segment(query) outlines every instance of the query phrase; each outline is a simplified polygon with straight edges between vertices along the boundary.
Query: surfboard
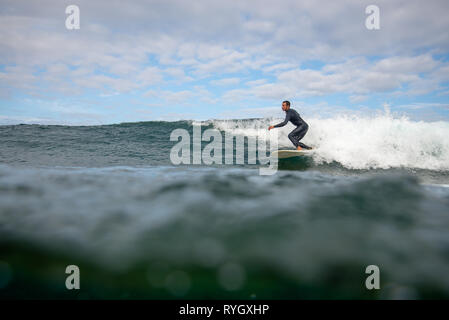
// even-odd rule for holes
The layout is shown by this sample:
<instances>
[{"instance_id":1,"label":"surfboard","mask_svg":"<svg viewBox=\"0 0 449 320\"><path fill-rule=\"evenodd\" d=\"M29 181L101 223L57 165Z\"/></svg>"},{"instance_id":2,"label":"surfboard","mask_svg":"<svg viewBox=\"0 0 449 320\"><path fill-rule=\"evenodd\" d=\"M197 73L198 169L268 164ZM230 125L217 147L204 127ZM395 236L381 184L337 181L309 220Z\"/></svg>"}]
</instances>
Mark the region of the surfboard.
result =
<instances>
[{"instance_id":1,"label":"surfboard","mask_svg":"<svg viewBox=\"0 0 449 320\"><path fill-rule=\"evenodd\" d=\"M279 159L283 159L287 158L303 156L311 153L312 150L300 150L302 151L294 150L276 150L278 151L274 151L272 154L273 157L277 157Z\"/></svg>"}]
</instances>

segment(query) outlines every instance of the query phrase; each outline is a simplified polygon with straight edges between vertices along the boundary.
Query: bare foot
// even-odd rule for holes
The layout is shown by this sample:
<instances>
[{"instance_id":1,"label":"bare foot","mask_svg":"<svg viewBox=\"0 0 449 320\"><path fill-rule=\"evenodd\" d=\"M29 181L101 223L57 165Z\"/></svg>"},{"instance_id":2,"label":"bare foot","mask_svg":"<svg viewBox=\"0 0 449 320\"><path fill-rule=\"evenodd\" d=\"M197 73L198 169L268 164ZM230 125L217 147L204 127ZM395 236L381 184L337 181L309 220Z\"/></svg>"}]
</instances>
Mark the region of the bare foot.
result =
<instances>
[{"instance_id":1,"label":"bare foot","mask_svg":"<svg viewBox=\"0 0 449 320\"><path fill-rule=\"evenodd\" d=\"M301 151L302 149L299 145L297 148L297 151Z\"/></svg>"}]
</instances>

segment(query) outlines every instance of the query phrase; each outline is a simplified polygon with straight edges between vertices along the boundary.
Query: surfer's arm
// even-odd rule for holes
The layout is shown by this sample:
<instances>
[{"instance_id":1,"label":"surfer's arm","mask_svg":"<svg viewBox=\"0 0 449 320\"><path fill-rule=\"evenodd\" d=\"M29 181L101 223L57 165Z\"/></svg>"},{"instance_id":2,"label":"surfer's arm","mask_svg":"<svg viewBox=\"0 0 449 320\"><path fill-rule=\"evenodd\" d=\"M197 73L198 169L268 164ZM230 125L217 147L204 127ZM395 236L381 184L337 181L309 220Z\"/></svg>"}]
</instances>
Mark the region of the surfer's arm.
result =
<instances>
[{"instance_id":1,"label":"surfer's arm","mask_svg":"<svg viewBox=\"0 0 449 320\"><path fill-rule=\"evenodd\" d=\"M282 127L286 125L290 119L289 118L289 114L287 111L286 115L285 120L282 122L273 126L273 128L275 128Z\"/></svg>"}]
</instances>

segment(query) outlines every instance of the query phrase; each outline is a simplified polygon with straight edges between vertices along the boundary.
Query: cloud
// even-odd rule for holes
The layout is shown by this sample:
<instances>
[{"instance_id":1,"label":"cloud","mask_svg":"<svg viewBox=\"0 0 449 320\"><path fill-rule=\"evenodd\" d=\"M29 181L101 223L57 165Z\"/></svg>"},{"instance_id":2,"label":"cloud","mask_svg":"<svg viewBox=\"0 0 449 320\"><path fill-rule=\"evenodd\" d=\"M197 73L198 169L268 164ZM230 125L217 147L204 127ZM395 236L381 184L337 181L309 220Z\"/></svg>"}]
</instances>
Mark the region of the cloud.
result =
<instances>
[{"instance_id":1,"label":"cloud","mask_svg":"<svg viewBox=\"0 0 449 320\"><path fill-rule=\"evenodd\" d=\"M274 116L282 116L279 111L281 107L263 107L259 108L245 108L234 110L225 110L221 112L217 115L216 119L235 119L258 118L271 118Z\"/></svg>"},{"instance_id":2,"label":"cloud","mask_svg":"<svg viewBox=\"0 0 449 320\"><path fill-rule=\"evenodd\" d=\"M297 67L297 65L292 63L279 63L277 64L276 64L268 66L262 68L263 72L268 73L275 71L290 69Z\"/></svg>"},{"instance_id":3,"label":"cloud","mask_svg":"<svg viewBox=\"0 0 449 320\"><path fill-rule=\"evenodd\" d=\"M410 104L402 105L395 106L395 108L402 109L408 109L406 110L415 109L413 110L419 109L434 108L445 109L449 110L449 103L425 103L421 102L423 103L414 103Z\"/></svg>"},{"instance_id":4,"label":"cloud","mask_svg":"<svg viewBox=\"0 0 449 320\"><path fill-rule=\"evenodd\" d=\"M424 3L418 0L404 2L380 0L375 3L380 7L380 30L370 31L365 28L365 7L372 3L367 0L356 1L266 0L233 2L198 0L148 0L119 2L78 0L81 13L81 30L71 32L64 27L66 3L48 0L32 1L3 0L0 16L0 99L7 100L15 96L25 95L51 100L58 96L84 96L95 91L99 97L115 93L126 94L138 101L140 92L158 92L151 104L161 103L156 98L164 93L166 102L185 104L197 103L216 104L236 103L254 98L270 103L275 99L313 97L321 97L338 93L347 94L353 103L362 102L373 94L391 94L398 97L448 92L449 64L439 56L449 54L448 15L449 3L445 0L431 0ZM218 97L212 94L209 86L235 86ZM320 68L305 68L310 60L319 61ZM255 79L241 84L242 79Z\"/></svg>"},{"instance_id":5,"label":"cloud","mask_svg":"<svg viewBox=\"0 0 449 320\"><path fill-rule=\"evenodd\" d=\"M163 72L167 75L182 83L185 82L189 82L194 80L195 79L187 75L183 69L179 67L170 67L163 70Z\"/></svg>"},{"instance_id":6,"label":"cloud","mask_svg":"<svg viewBox=\"0 0 449 320\"><path fill-rule=\"evenodd\" d=\"M229 86L236 85L240 83L240 78L233 77L235 78L226 78L215 80L210 81L210 84L214 86Z\"/></svg>"},{"instance_id":7,"label":"cloud","mask_svg":"<svg viewBox=\"0 0 449 320\"><path fill-rule=\"evenodd\" d=\"M255 86L263 84L267 82L269 80L265 79L256 79L258 80L247 81L245 84L248 86Z\"/></svg>"},{"instance_id":8,"label":"cloud","mask_svg":"<svg viewBox=\"0 0 449 320\"><path fill-rule=\"evenodd\" d=\"M239 89L228 91L223 98L234 101L252 96L264 99L283 99L283 97L298 97L323 96L338 93L350 94L350 102L360 102L367 99L367 95L387 92L396 95L414 95L425 94L440 89L439 84L441 73L437 70L446 69L449 63L433 59L429 54L410 57L396 57L381 59L375 63L363 58L355 58L339 63L328 64L319 70L298 68L281 72L277 76L275 82L268 83L262 82L251 82L251 87L247 89Z\"/></svg>"},{"instance_id":9,"label":"cloud","mask_svg":"<svg viewBox=\"0 0 449 320\"><path fill-rule=\"evenodd\" d=\"M353 103L357 103L365 101L368 97L364 95L351 95L349 98L350 102Z\"/></svg>"},{"instance_id":10,"label":"cloud","mask_svg":"<svg viewBox=\"0 0 449 320\"><path fill-rule=\"evenodd\" d=\"M163 102L164 103L159 105L169 104L188 105L193 105L192 98L196 101L201 101L210 104L216 103L216 101L208 90L202 86L196 86L191 90L183 90L179 91L161 90L162 91L152 89L144 93L144 97L154 98Z\"/></svg>"}]
</instances>

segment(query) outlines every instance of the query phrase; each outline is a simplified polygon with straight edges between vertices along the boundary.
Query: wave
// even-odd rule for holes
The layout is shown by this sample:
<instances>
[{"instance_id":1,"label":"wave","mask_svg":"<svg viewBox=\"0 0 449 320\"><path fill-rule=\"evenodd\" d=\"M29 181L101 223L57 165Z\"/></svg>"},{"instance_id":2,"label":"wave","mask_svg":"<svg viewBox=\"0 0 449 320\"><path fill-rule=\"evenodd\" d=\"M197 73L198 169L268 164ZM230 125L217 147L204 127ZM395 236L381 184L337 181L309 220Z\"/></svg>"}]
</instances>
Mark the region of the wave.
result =
<instances>
[{"instance_id":1,"label":"wave","mask_svg":"<svg viewBox=\"0 0 449 320\"><path fill-rule=\"evenodd\" d=\"M405 117L395 118L389 115L383 115L374 117L346 116L339 116L328 119L311 118L306 120L309 124L309 130L302 142L314 147L315 151L312 156L315 164L325 164L338 163L349 169L372 169L411 168L444 171L449 171L449 122L432 122L412 121ZM212 121L213 126L223 131L238 135L259 136L262 140L265 136L261 133L261 129L265 129L270 125L281 121L281 119L258 119L249 121L245 120ZM289 124L279 130L279 147L293 147L288 138L288 133L293 129L293 125Z\"/></svg>"},{"instance_id":2,"label":"wave","mask_svg":"<svg viewBox=\"0 0 449 320\"><path fill-rule=\"evenodd\" d=\"M171 287L166 280L181 270L191 285L180 293L182 297L197 298L201 295L217 298L224 297L247 298L253 293L262 298L314 298L318 293L320 298L373 298L372 293L364 288L364 271L367 265L374 264L381 267L382 294L387 294L386 298L394 298L387 287L396 285L408 287L418 298L449 297L449 279L446 275L448 260L448 189L423 186L414 177L403 175L375 175L364 177L337 177L315 172L281 172L273 177L258 176L248 169L215 170L186 167L56 169L14 168L0 165L0 260L8 261L11 270L27 270L31 275L15 272L7 291L3 289L0 295L33 297L49 291L48 285L55 282L58 290L52 297L67 293L66 289L53 280L46 270L62 270L69 264L79 265L86 280L83 291L96 298L118 298L125 292L132 292L135 298L171 298ZM230 265L244 275L234 291L229 292L226 279L216 277ZM24 280L27 276L41 282L34 284Z\"/></svg>"},{"instance_id":3,"label":"wave","mask_svg":"<svg viewBox=\"0 0 449 320\"><path fill-rule=\"evenodd\" d=\"M192 137L193 127L201 125L203 130L215 128L226 134L249 136L256 136L260 139L266 139L267 126L281 121L281 119L265 118L261 119L192 121L165 122L157 121L95 126L13 125L15 126L0 126L0 163L33 165L99 167L108 166L170 165L170 150L177 142L169 140L171 132L176 129L186 129ZM312 161L305 166L315 168L322 166L333 167L337 166L350 170L361 170L403 168L430 170L438 172L449 172L449 121L431 122L413 121L404 117L396 118L388 114L372 117L350 116L338 116L328 119L312 118L306 119L310 126L309 131L303 140L306 144L314 146L315 150L311 155ZM287 136L293 126L290 124L278 130L279 148L293 148ZM294 165L288 169L296 169ZM203 149L207 142L203 142Z\"/></svg>"}]
</instances>

